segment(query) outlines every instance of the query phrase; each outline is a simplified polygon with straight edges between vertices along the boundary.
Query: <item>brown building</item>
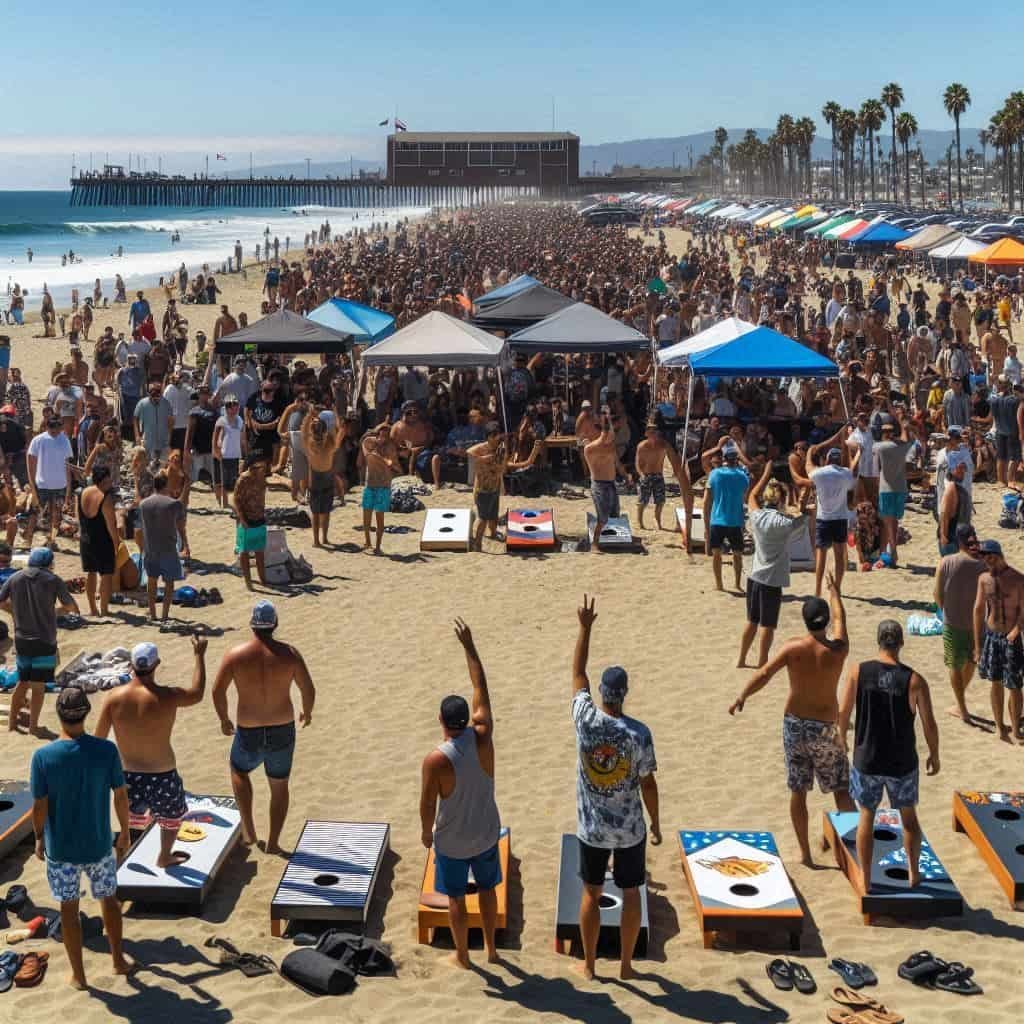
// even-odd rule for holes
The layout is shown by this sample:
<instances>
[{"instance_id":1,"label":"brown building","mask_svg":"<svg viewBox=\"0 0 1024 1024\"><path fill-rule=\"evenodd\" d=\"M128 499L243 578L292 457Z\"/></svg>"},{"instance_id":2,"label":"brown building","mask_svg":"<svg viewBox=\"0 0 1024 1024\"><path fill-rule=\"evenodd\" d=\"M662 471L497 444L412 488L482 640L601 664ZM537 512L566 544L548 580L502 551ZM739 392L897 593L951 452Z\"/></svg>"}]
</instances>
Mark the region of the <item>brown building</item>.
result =
<instances>
[{"instance_id":1,"label":"brown building","mask_svg":"<svg viewBox=\"0 0 1024 1024\"><path fill-rule=\"evenodd\" d=\"M579 178L579 136L564 132L398 132L387 137L387 174L389 183L398 186L495 186L508 185L535 187L546 193L558 193L577 185Z\"/></svg>"}]
</instances>

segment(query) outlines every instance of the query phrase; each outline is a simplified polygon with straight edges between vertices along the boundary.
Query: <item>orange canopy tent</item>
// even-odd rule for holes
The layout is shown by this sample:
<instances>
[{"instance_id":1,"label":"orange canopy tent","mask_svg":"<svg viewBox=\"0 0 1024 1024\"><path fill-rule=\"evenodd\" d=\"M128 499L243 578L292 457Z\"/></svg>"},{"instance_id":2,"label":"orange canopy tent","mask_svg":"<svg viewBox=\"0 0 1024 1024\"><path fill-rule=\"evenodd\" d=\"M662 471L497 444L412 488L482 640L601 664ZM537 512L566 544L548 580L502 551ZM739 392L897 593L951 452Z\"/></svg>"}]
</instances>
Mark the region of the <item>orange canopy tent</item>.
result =
<instances>
[{"instance_id":1,"label":"orange canopy tent","mask_svg":"<svg viewBox=\"0 0 1024 1024\"><path fill-rule=\"evenodd\" d=\"M968 256L969 261L983 264L987 266L1024 266L1024 244L1012 237L1005 237L978 251Z\"/></svg>"}]
</instances>

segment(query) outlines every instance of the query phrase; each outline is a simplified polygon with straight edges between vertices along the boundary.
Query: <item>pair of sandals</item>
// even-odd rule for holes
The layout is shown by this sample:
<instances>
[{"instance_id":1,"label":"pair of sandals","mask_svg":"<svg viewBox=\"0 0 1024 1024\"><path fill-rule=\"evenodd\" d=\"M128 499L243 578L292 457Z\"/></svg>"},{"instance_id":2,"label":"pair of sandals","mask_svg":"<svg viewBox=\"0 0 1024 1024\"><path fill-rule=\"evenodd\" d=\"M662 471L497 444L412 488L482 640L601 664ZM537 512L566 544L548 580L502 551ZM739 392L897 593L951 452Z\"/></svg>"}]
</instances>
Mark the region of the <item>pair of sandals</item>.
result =
<instances>
[{"instance_id":1,"label":"pair of sandals","mask_svg":"<svg viewBox=\"0 0 1024 1024\"><path fill-rule=\"evenodd\" d=\"M914 954L898 967L898 976L926 988L938 989L962 995L980 995L984 990L973 980L974 970L960 962L947 962L925 950Z\"/></svg>"},{"instance_id":2,"label":"pair of sandals","mask_svg":"<svg viewBox=\"0 0 1024 1024\"><path fill-rule=\"evenodd\" d=\"M12 985L22 988L29 988L38 986L45 976L49 961L49 952L32 952L22 955L11 952L0 953L0 992L7 991Z\"/></svg>"},{"instance_id":3,"label":"pair of sandals","mask_svg":"<svg viewBox=\"0 0 1024 1024\"><path fill-rule=\"evenodd\" d=\"M204 945L209 948L217 948L220 952L220 965L236 968L248 978L253 978L270 974L277 973L277 966L270 956L241 952L229 940L217 937L212 937L207 939Z\"/></svg>"},{"instance_id":4,"label":"pair of sandals","mask_svg":"<svg viewBox=\"0 0 1024 1024\"><path fill-rule=\"evenodd\" d=\"M0 994L7 991L12 987L16 975L21 965L22 959L21 955L13 951L5 951L0 954Z\"/></svg>"},{"instance_id":5,"label":"pair of sandals","mask_svg":"<svg viewBox=\"0 0 1024 1024\"><path fill-rule=\"evenodd\" d=\"M795 961L788 961L781 958L776 958L766 965L766 972L776 989L783 991L790 991L794 989L802 994L808 995L813 993L818 989L813 977L804 965Z\"/></svg>"},{"instance_id":6,"label":"pair of sandals","mask_svg":"<svg viewBox=\"0 0 1024 1024\"><path fill-rule=\"evenodd\" d=\"M827 1017L831 1024L903 1024L905 1018L897 1013L889 1011L882 1003L870 996L843 986L839 986L832 990L831 997L841 1007L830 1007L827 1012Z\"/></svg>"},{"instance_id":7,"label":"pair of sandals","mask_svg":"<svg viewBox=\"0 0 1024 1024\"><path fill-rule=\"evenodd\" d=\"M876 974L869 966L863 963L849 961L839 958L834 958L829 961L828 968L838 973L849 988L858 990L866 986L877 985L878 981Z\"/></svg>"}]
</instances>

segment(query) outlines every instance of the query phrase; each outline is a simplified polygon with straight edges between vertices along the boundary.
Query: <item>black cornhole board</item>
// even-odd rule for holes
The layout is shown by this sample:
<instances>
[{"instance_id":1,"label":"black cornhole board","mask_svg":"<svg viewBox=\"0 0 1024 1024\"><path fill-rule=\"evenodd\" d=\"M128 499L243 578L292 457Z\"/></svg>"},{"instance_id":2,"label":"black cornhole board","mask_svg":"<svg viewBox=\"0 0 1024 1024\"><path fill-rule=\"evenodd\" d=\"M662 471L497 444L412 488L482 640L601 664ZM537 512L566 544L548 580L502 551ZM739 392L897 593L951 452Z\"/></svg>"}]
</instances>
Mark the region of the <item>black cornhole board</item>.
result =
<instances>
[{"instance_id":1,"label":"black cornhole board","mask_svg":"<svg viewBox=\"0 0 1024 1024\"><path fill-rule=\"evenodd\" d=\"M31 815L33 803L28 783L14 780L0 780L0 857L5 856L32 832Z\"/></svg>"}]
</instances>

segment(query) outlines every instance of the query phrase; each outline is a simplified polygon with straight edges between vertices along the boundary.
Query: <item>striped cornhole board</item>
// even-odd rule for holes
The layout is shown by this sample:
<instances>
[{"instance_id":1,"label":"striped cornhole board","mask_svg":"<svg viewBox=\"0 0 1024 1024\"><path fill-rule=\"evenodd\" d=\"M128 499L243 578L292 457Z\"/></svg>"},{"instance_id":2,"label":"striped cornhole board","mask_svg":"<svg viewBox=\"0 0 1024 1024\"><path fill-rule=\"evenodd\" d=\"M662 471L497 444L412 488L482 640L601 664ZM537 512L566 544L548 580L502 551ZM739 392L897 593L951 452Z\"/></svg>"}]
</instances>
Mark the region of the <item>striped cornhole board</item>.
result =
<instances>
[{"instance_id":1,"label":"striped cornhole board","mask_svg":"<svg viewBox=\"0 0 1024 1024\"><path fill-rule=\"evenodd\" d=\"M284 920L321 920L365 923L368 909L384 855L389 848L390 826L385 823L362 823L307 820L271 903L271 931L274 936L281 936Z\"/></svg>"}]
</instances>

